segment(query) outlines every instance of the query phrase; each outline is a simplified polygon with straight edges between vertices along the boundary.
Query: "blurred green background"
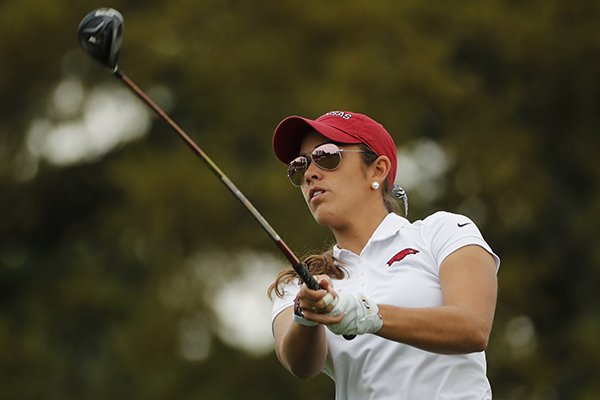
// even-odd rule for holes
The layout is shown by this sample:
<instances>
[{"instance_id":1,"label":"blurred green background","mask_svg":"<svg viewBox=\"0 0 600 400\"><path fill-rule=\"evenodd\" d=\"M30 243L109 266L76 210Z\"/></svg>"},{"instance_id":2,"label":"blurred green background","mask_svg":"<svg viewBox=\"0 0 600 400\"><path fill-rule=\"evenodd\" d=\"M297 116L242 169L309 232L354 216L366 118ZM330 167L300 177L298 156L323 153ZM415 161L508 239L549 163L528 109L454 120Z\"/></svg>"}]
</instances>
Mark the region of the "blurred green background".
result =
<instances>
[{"instance_id":1,"label":"blurred green background","mask_svg":"<svg viewBox=\"0 0 600 400\"><path fill-rule=\"evenodd\" d=\"M273 128L285 116L295 114L316 117L329 110L363 111L384 124L399 145L399 182L410 192L412 221L441 209L471 215L502 260L498 306L488 353L489 375L496 399L600 399L600 191L600 3L596 0L465 1L443 2L417 1L129 1L3 0L0 9L0 399L332 399L334 386L326 376L300 382L282 368L272 350L267 285L286 262L247 212L178 138L118 81L79 50L76 32L81 18L96 7L111 6L123 12L126 27L119 66L172 116L233 180L295 251L303 255L332 242L327 230L315 224L296 190L286 180L284 167L273 157L270 145Z\"/></svg>"}]
</instances>

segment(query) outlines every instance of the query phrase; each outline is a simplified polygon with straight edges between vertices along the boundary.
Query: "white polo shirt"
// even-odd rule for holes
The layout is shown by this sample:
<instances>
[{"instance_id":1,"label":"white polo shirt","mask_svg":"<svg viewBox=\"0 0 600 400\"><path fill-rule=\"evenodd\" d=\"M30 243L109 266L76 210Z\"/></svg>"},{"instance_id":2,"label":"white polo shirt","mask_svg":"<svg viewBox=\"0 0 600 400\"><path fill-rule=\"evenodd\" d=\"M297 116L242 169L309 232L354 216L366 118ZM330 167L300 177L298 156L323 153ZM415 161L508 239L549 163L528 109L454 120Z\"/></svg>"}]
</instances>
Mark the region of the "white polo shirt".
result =
<instances>
[{"instance_id":1,"label":"white polo shirt","mask_svg":"<svg viewBox=\"0 0 600 400\"><path fill-rule=\"evenodd\" d=\"M464 246L473 244L481 246L493 256L498 269L500 261L485 241L476 225L465 216L444 212L438 212L420 221L411 222L395 214L387 214L359 255L334 246L334 256L350 275L342 280L333 280L334 288L363 293L378 304L385 304L406 307L433 307L442 305L442 296L439 278L439 268L443 260L451 253ZM349 341L326 330L329 352L325 373L335 380L336 400L378 400L405 399L416 400L449 399L474 400L491 399L491 388L486 376L485 352L456 355L445 355L428 352L408 345L381 338L375 335L360 335ZM291 306L299 288L296 281L285 286L283 298L276 298L273 307L273 319L282 311Z\"/></svg>"}]
</instances>

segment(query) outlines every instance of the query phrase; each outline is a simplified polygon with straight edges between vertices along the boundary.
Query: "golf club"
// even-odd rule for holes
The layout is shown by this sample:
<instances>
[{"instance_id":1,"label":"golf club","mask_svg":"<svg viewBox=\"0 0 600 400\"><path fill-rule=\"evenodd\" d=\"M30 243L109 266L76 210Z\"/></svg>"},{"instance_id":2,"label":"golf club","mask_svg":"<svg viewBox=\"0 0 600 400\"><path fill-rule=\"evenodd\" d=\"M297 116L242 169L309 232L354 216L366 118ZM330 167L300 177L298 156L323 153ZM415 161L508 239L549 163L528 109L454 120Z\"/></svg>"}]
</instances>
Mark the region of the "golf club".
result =
<instances>
[{"instance_id":1,"label":"golf club","mask_svg":"<svg viewBox=\"0 0 600 400\"><path fill-rule=\"evenodd\" d=\"M126 84L135 94L155 111L162 119L168 123L171 127L193 152L202 159L209 168L222 182L229 190L246 208L271 238L289 261L302 280L310 289L315 290L320 288L319 284L306 267L290 249L265 219L244 195L199 146L153 101L119 69L117 63L122 40L124 20L120 12L111 8L100 8L89 13L82 20L78 29L79 42L85 53L98 62L111 69L114 76Z\"/></svg>"}]
</instances>

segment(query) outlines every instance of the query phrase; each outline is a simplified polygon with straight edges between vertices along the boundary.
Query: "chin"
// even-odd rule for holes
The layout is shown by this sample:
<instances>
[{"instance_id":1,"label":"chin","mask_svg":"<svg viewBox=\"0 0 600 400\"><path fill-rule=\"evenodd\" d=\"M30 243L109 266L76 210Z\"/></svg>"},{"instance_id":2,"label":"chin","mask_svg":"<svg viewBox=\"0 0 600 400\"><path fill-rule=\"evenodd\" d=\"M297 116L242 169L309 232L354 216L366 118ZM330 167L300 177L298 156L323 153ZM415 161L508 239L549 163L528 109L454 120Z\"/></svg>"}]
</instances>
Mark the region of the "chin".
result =
<instances>
[{"instance_id":1,"label":"chin","mask_svg":"<svg viewBox=\"0 0 600 400\"><path fill-rule=\"evenodd\" d=\"M339 217L338 213L332 212L327 210L323 208L320 208L314 211L311 210L313 216L316 222L321 225L331 227L339 224Z\"/></svg>"}]
</instances>

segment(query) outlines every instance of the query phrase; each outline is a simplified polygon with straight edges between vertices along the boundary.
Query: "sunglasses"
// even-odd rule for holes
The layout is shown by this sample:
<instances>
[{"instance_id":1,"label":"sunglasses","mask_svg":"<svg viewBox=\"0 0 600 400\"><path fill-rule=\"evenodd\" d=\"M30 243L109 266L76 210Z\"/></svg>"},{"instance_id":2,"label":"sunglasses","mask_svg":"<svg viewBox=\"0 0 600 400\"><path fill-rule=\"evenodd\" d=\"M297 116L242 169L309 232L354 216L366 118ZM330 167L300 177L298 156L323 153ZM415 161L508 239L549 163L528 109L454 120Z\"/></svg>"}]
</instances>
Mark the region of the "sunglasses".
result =
<instances>
[{"instance_id":1,"label":"sunglasses","mask_svg":"<svg viewBox=\"0 0 600 400\"><path fill-rule=\"evenodd\" d=\"M288 178L294 186L299 187L305 182L305 173L312 161L321 169L329 171L335 170L339 167L342 157L341 153L345 152L362 153L366 151L362 150L347 150L341 149L335 144L331 143L327 143L317 147L309 154L301 155L289 163L287 171Z\"/></svg>"}]
</instances>

